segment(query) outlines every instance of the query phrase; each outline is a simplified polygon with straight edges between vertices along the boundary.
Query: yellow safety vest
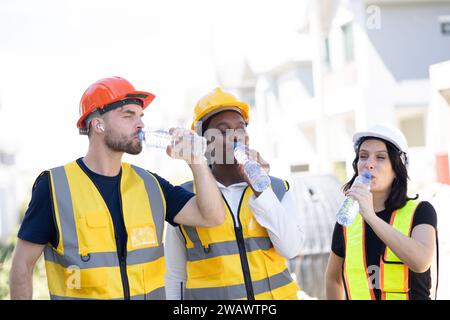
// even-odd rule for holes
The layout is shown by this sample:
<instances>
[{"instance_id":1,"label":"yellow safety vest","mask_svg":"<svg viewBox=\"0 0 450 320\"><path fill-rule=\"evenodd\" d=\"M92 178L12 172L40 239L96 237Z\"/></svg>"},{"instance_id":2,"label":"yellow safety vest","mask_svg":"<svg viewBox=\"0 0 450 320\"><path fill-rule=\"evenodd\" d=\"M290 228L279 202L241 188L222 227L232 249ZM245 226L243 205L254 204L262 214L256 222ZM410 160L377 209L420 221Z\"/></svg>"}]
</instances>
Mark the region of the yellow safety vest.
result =
<instances>
[{"instance_id":1,"label":"yellow safety vest","mask_svg":"<svg viewBox=\"0 0 450 320\"><path fill-rule=\"evenodd\" d=\"M187 278L185 294L185 299L209 299L220 300L243 299L262 299L266 300L279 299L297 299L298 286L291 276L286 266L286 260L276 252L265 228L260 225L255 218L248 204L250 198L253 194L252 188L246 187L241 199L238 213L239 227L237 227L232 213L225 199L226 218L222 225L214 227L196 227L181 226L181 230L186 242L187 261L186 268ZM271 177L272 183L272 188L280 201L288 189L287 183L282 180ZM193 192L193 185L192 181L182 186Z\"/></svg>"},{"instance_id":2,"label":"yellow safety vest","mask_svg":"<svg viewBox=\"0 0 450 320\"><path fill-rule=\"evenodd\" d=\"M48 244L44 251L46 270L51 299L165 299L164 284L165 265L163 243L163 230L166 206L162 190L156 178L144 169L123 162L120 185L121 208L127 234L127 252L126 259L119 259L113 223L109 210L98 189L76 161L50 170L50 185L54 215L57 226L59 240L56 249Z\"/></svg>"},{"instance_id":3,"label":"yellow safety vest","mask_svg":"<svg viewBox=\"0 0 450 320\"><path fill-rule=\"evenodd\" d=\"M348 299L363 300L375 300L373 288L366 263L366 255L365 230L364 221L359 214L351 226L343 228L345 243L345 256L343 268L343 276ZM392 251L387 245L384 254L380 257L379 278L376 279L380 285L383 300L409 300L409 269ZM390 224L397 230L406 236L410 236L413 219L417 204L410 199L405 206L393 212L391 217Z\"/></svg>"}]
</instances>

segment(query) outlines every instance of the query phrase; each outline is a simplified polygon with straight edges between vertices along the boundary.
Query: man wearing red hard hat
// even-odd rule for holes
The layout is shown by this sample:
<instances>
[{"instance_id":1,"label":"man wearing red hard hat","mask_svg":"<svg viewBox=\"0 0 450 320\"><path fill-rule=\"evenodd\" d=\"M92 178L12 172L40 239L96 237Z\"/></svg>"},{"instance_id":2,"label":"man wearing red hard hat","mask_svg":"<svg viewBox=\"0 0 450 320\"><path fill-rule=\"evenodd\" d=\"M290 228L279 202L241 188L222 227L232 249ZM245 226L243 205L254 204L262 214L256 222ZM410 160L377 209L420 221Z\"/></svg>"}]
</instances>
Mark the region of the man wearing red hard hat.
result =
<instances>
[{"instance_id":1,"label":"man wearing red hard hat","mask_svg":"<svg viewBox=\"0 0 450 320\"><path fill-rule=\"evenodd\" d=\"M165 264L163 244L164 220L173 225L182 224L194 226L214 226L222 223L225 215L221 195L203 156L197 156L186 152L182 155L170 146L166 152L174 158L187 160L196 182L196 195L170 183L157 175L136 166L122 162L123 153L138 154L143 148L137 133L145 126L142 121L143 111L152 101L155 96L149 92L137 91L129 81L119 77L110 77L95 82L83 94L80 104L80 117L77 123L80 133L89 136L89 149L85 156L65 165L45 171L38 177L33 187L32 198L20 229L10 277L11 299L32 299L32 272L38 258L44 253L49 290L51 299L165 299L164 282ZM175 132L177 143L195 132L178 128Z\"/></svg>"}]
</instances>

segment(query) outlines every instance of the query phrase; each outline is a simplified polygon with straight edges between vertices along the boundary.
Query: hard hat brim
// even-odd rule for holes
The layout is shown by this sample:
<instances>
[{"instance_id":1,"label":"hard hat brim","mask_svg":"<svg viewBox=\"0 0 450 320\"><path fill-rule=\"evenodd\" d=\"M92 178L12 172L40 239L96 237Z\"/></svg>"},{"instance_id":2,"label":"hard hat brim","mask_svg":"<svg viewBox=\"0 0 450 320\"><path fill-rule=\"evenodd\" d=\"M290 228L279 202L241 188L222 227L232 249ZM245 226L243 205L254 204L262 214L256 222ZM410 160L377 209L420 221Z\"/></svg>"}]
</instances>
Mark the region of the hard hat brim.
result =
<instances>
[{"instance_id":1,"label":"hard hat brim","mask_svg":"<svg viewBox=\"0 0 450 320\"><path fill-rule=\"evenodd\" d=\"M353 141L354 151L357 152L358 150L359 145L359 141L363 138L367 137L370 138L370 137L377 138L387 141L394 145L398 150L405 152L407 152L407 150L403 150L403 148L395 141L389 137L385 135L368 131L364 131L362 132L358 132L353 135Z\"/></svg>"},{"instance_id":2,"label":"hard hat brim","mask_svg":"<svg viewBox=\"0 0 450 320\"><path fill-rule=\"evenodd\" d=\"M248 125L249 119L249 106L247 103L243 102L234 102L233 105L227 104L220 105L216 105L212 106L206 110L196 119L195 119L191 125L191 130L195 130L196 123L199 121L205 121L210 118L216 114L221 112L224 111L235 111L240 113L244 119L245 123L247 123Z\"/></svg>"}]
</instances>

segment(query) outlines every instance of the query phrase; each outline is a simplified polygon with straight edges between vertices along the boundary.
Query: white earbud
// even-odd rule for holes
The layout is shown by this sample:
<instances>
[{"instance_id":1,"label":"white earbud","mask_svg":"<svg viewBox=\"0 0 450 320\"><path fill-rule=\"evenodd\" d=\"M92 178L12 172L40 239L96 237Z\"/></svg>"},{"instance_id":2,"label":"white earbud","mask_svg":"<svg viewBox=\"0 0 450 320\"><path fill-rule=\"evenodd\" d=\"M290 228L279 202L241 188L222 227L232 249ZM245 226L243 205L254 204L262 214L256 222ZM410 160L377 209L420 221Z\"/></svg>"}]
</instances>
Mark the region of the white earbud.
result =
<instances>
[{"instance_id":1,"label":"white earbud","mask_svg":"<svg viewBox=\"0 0 450 320\"><path fill-rule=\"evenodd\" d=\"M98 124L97 123L96 127L101 130L104 131L105 131L105 130L103 126L104 125Z\"/></svg>"}]
</instances>

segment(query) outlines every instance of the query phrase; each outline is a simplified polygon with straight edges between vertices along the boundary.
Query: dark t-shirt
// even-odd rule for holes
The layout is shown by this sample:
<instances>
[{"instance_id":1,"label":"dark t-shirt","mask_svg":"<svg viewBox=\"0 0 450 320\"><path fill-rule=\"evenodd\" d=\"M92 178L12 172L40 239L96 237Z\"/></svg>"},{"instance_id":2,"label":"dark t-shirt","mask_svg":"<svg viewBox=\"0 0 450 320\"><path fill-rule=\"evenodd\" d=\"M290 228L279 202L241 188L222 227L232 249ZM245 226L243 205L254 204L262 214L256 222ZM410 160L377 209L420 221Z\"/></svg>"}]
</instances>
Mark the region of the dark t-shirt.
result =
<instances>
[{"instance_id":1,"label":"dark t-shirt","mask_svg":"<svg viewBox=\"0 0 450 320\"><path fill-rule=\"evenodd\" d=\"M423 273L415 273L409 270L410 288L410 300L419 300L430 299L431 279L430 269ZM366 243L366 260L367 266L371 266L375 265L379 267L380 258L384 253L386 245L382 241L375 233L369 225L365 221ZM437 215L432 205L428 202L424 201L419 203L419 204L414 215L412 229L416 226L422 224L427 224L433 226L436 230L437 224ZM345 245L343 232L343 228L340 224L336 223L333 234L332 243L332 250L338 257L345 258ZM375 214L389 224L392 213L385 210ZM378 289L374 289L375 296L377 300L381 299L381 291Z\"/></svg>"},{"instance_id":2,"label":"dark t-shirt","mask_svg":"<svg viewBox=\"0 0 450 320\"><path fill-rule=\"evenodd\" d=\"M37 179L33 187L32 196L20 228L18 235L19 238L37 244L45 244L49 243L55 247L58 245L57 231L53 213L49 185L49 179L48 172L44 172ZM118 246L119 254L122 254L126 248L127 236L123 219L120 209L119 189L121 172L116 176L111 177L100 175L90 170L80 158L77 163L96 185L108 208L113 221L115 233L118 239ZM174 186L164 179L153 173L158 181L164 194L166 201L166 221L175 226L177 225L173 220L186 203L195 195L179 186Z\"/></svg>"}]
</instances>

